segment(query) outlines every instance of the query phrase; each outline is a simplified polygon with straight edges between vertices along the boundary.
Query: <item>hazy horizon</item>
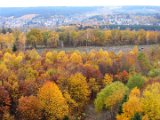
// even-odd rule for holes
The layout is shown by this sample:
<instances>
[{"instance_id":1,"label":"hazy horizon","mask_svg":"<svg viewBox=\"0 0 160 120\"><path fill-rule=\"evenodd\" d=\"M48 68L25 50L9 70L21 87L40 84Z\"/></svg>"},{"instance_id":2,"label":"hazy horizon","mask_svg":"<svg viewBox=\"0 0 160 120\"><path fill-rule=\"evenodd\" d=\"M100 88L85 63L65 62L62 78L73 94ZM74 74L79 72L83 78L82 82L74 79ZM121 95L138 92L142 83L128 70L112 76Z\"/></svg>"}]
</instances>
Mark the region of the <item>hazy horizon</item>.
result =
<instances>
[{"instance_id":1,"label":"hazy horizon","mask_svg":"<svg viewBox=\"0 0 160 120\"><path fill-rule=\"evenodd\" d=\"M83 8L88 7L126 7L124 6L128 7L131 6L132 7L133 6L142 7L140 6L145 7L160 7L160 5L107 5L105 6L0 6L0 8L34 8L38 7L36 8L40 7L44 8L49 7L85 7Z\"/></svg>"},{"instance_id":2,"label":"hazy horizon","mask_svg":"<svg viewBox=\"0 0 160 120\"><path fill-rule=\"evenodd\" d=\"M160 6L160 0L125 0L121 1L117 0L108 1L104 0L83 0L79 1L71 0L53 0L55 1L47 0L26 0L28 1L24 0L6 0L4 1L0 1L0 7L48 7L55 6L72 7L77 7L81 6L81 7L85 6L83 7L94 6Z\"/></svg>"}]
</instances>

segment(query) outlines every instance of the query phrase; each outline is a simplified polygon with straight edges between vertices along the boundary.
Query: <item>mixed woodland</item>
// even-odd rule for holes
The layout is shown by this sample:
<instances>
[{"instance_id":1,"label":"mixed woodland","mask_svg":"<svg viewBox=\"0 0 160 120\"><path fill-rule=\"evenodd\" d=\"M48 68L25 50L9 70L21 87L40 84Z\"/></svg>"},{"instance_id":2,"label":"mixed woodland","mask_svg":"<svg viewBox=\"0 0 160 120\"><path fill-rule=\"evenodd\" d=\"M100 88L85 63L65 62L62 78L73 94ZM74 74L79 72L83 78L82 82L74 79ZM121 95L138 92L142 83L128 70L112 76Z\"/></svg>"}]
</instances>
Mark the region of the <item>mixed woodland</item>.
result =
<instances>
[{"instance_id":1,"label":"mixed woodland","mask_svg":"<svg viewBox=\"0 0 160 120\"><path fill-rule=\"evenodd\" d=\"M160 58L160 47L155 47L151 49L139 51L138 46L135 46L130 52L124 52L120 51L116 53L112 51L107 51L102 49L98 50L91 50L88 52L81 52L75 49L74 51L60 51L50 50L39 53L36 49L28 50L27 51L26 46L31 46L35 48L43 45L47 47L57 47L60 40L64 41L64 45L84 45L106 45L107 43L120 44L126 44L130 43L137 44L156 43L160 41L160 33L156 31L143 31L145 30L136 31L124 30L126 31L113 30L101 31L97 30L57 32L53 31L42 31L37 29L33 29L26 33L20 32L16 30L0 34L0 42L1 46L0 55L0 119L3 120L85 120L87 116L86 110L88 110L88 106L93 106L96 113L106 112L109 114L103 119L112 120L160 120ZM80 39L81 37L85 37L88 32L88 41L83 41L84 39ZM64 40L71 40L70 43ZM68 39L65 38L66 35Z\"/></svg>"}]
</instances>

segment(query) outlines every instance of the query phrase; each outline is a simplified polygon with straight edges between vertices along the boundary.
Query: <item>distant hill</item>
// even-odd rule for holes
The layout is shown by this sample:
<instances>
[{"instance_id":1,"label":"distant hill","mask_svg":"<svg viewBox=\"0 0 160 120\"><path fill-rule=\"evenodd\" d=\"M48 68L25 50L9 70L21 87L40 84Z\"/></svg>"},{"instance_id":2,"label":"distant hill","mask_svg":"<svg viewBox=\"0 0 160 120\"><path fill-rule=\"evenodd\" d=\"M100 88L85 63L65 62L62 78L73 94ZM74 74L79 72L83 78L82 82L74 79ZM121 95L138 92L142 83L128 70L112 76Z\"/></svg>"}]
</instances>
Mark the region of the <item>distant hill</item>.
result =
<instances>
[{"instance_id":1,"label":"distant hill","mask_svg":"<svg viewBox=\"0 0 160 120\"><path fill-rule=\"evenodd\" d=\"M42 16L47 16L58 15L71 16L69 15L81 14L83 13L95 11L101 7L13 7L11 8L0 8L0 16L4 16L6 17L13 16L18 17L23 16L27 14L38 14Z\"/></svg>"},{"instance_id":2,"label":"distant hill","mask_svg":"<svg viewBox=\"0 0 160 120\"><path fill-rule=\"evenodd\" d=\"M14 7L4 8L0 8L0 16L4 16L6 17L13 16L18 17L23 16L29 14L39 14L41 16L48 16L57 15L72 16L76 14L93 13L93 12L98 14L103 13L101 14L114 13L124 13L141 14L160 14L159 12L160 10L160 6L123 6L111 7L113 6L107 7L65 7L61 6L63 7Z\"/></svg>"},{"instance_id":3,"label":"distant hill","mask_svg":"<svg viewBox=\"0 0 160 120\"><path fill-rule=\"evenodd\" d=\"M160 14L160 6L124 6L120 8L115 10L114 12L121 13L125 13L140 14Z\"/></svg>"}]
</instances>

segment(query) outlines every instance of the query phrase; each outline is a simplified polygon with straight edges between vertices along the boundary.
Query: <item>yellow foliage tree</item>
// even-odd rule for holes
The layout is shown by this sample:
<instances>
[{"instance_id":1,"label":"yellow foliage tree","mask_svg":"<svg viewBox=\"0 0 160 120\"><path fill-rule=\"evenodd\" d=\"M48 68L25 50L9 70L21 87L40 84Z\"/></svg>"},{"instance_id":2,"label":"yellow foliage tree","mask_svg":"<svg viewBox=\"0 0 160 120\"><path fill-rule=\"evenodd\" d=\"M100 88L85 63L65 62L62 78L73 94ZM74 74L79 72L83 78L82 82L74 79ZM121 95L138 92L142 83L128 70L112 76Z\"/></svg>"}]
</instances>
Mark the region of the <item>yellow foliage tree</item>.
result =
<instances>
[{"instance_id":1,"label":"yellow foliage tree","mask_svg":"<svg viewBox=\"0 0 160 120\"><path fill-rule=\"evenodd\" d=\"M112 83L113 79L113 77L111 75L107 74L105 74L103 81L104 86L105 85L108 85Z\"/></svg>"},{"instance_id":2,"label":"yellow foliage tree","mask_svg":"<svg viewBox=\"0 0 160 120\"><path fill-rule=\"evenodd\" d=\"M150 85L144 90L142 99L144 114L147 115L149 120L160 120L160 83L155 83L151 85Z\"/></svg>"},{"instance_id":3,"label":"yellow foliage tree","mask_svg":"<svg viewBox=\"0 0 160 120\"><path fill-rule=\"evenodd\" d=\"M121 115L117 115L117 120L129 120L133 117L135 113L139 113L143 111L142 108L142 104L140 100L140 92L138 88L134 88L131 92L129 96L129 100L125 103L123 105L123 113Z\"/></svg>"},{"instance_id":4,"label":"yellow foliage tree","mask_svg":"<svg viewBox=\"0 0 160 120\"><path fill-rule=\"evenodd\" d=\"M24 50L25 48L26 41L26 37L24 33L20 33L18 37L19 41L18 42L18 47L20 50Z\"/></svg>"},{"instance_id":5,"label":"yellow foliage tree","mask_svg":"<svg viewBox=\"0 0 160 120\"><path fill-rule=\"evenodd\" d=\"M60 51L57 55L57 61L60 63L67 63L68 61L68 57L65 52L66 51Z\"/></svg>"},{"instance_id":6,"label":"yellow foliage tree","mask_svg":"<svg viewBox=\"0 0 160 120\"><path fill-rule=\"evenodd\" d=\"M81 73L77 73L73 75L68 79L68 91L71 96L71 98L75 100L78 104L80 108L83 107L84 104L88 101L90 93L89 88L87 84L86 79Z\"/></svg>"},{"instance_id":7,"label":"yellow foliage tree","mask_svg":"<svg viewBox=\"0 0 160 120\"><path fill-rule=\"evenodd\" d=\"M81 55L76 52L73 52L70 57L70 61L73 63L77 64L82 63L82 59Z\"/></svg>"},{"instance_id":8,"label":"yellow foliage tree","mask_svg":"<svg viewBox=\"0 0 160 120\"><path fill-rule=\"evenodd\" d=\"M56 59L56 54L58 53L54 52L50 52L50 51L46 53L46 55L45 59L46 57L45 62L48 64L53 64L54 63Z\"/></svg>"},{"instance_id":9,"label":"yellow foliage tree","mask_svg":"<svg viewBox=\"0 0 160 120\"><path fill-rule=\"evenodd\" d=\"M12 47L14 40L14 35L11 33L7 33L6 36L5 42L8 48L12 48Z\"/></svg>"},{"instance_id":10,"label":"yellow foliage tree","mask_svg":"<svg viewBox=\"0 0 160 120\"><path fill-rule=\"evenodd\" d=\"M3 85L5 80L7 79L7 76L9 72L7 67L4 63L0 63L0 76L1 84Z\"/></svg>"},{"instance_id":11,"label":"yellow foliage tree","mask_svg":"<svg viewBox=\"0 0 160 120\"><path fill-rule=\"evenodd\" d=\"M60 90L56 84L51 82L47 82L39 89L38 96L38 97L42 105L44 112L44 114L47 120L53 120L62 119L66 116L68 115L68 106Z\"/></svg>"},{"instance_id":12,"label":"yellow foliage tree","mask_svg":"<svg viewBox=\"0 0 160 120\"><path fill-rule=\"evenodd\" d=\"M94 61L95 60L96 52L95 50L91 50L88 54L88 59L92 61Z\"/></svg>"},{"instance_id":13,"label":"yellow foliage tree","mask_svg":"<svg viewBox=\"0 0 160 120\"><path fill-rule=\"evenodd\" d=\"M78 106L78 105L74 99L72 99L70 94L66 91L65 90L63 94L66 101L69 107L69 112L70 114L74 114L76 111L75 111Z\"/></svg>"},{"instance_id":14,"label":"yellow foliage tree","mask_svg":"<svg viewBox=\"0 0 160 120\"><path fill-rule=\"evenodd\" d=\"M30 61L31 62L35 61L41 58L41 57L38 52L34 49L30 51L27 51L27 56L26 54L27 57Z\"/></svg>"},{"instance_id":15,"label":"yellow foliage tree","mask_svg":"<svg viewBox=\"0 0 160 120\"><path fill-rule=\"evenodd\" d=\"M101 49L100 49L97 54L97 62L100 63L102 62L108 65L112 65L113 62L108 52L109 51L104 51Z\"/></svg>"},{"instance_id":16,"label":"yellow foliage tree","mask_svg":"<svg viewBox=\"0 0 160 120\"><path fill-rule=\"evenodd\" d=\"M96 80L95 78L90 78L88 84L92 92L92 94L96 93L100 90L100 86Z\"/></svg>"}]
</instances>

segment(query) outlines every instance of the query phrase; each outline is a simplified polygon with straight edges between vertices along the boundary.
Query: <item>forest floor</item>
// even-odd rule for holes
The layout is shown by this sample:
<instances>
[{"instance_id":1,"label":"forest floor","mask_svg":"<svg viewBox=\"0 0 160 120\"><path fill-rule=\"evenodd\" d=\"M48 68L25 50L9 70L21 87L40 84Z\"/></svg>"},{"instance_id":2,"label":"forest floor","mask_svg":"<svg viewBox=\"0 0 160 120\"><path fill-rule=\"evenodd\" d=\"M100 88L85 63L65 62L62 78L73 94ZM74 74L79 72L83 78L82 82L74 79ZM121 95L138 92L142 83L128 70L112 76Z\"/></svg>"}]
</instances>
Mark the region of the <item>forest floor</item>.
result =
<instances>
[{"instance_id":1,"label":"forest floor","mask_svg":"<svg viewBox=\"0 0 160 120\"><path fill-rule=\"evenodd\" d=\"M85 115L85 120L110 120L110 116L109 112L105 111L102 111L98 113L96 112L93 104L90 104L86 106L85 113L86 117Z\"/></svg>"}]
</instances>

